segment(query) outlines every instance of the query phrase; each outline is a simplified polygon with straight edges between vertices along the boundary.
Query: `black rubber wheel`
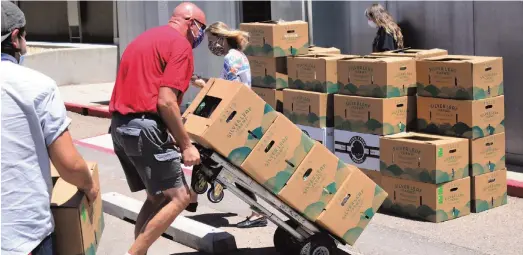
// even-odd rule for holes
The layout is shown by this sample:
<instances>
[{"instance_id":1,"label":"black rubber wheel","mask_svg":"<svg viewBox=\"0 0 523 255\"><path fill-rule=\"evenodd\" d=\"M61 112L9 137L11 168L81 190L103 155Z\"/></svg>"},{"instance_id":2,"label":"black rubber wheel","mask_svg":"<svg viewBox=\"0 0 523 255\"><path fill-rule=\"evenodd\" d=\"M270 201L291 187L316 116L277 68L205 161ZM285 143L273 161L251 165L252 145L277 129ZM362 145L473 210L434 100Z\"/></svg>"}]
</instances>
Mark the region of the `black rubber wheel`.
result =
<instances>
[{"instance_id":1,"label":"black rubber wheel","mask_svg":"<svg viewBox=\"0 0 523 255\"><path fill-rule=\"evenodd\" d=\"M337 248L335 241L327 235L323 234L317 234L309 239L308 241L304 242L300 248L299 255L334 255Z\"/></svg>"},{"instance_id":2,"label":"black rubber wheel","mask_svg":"<svg viewBox=\"0 0 523 255\"><path fill-rule=\"evenodd\" d=\"M289 254L296 254L300 246L300 242L284 229L285 228L278 227L275 232L273 238L274 246L277 252L283 255ZM297 224L292 221L289 220L285 222L290 226L295 229L297 228Z\"/></svg>"},{"instance_id":3,"label":"black rubber wheel","mask_svg":"<svg viewBox=\"0 0 523 255\"><path fill-rule=\"evenodd\" d=\"M218 203L222 201L224 197L223 185L219 184L218 183L219 187L215 185L210 189L208 190L207 195L208 200L213 203ZM217 190L218 189L220 190Z\"/></svg>"},{"instance_id":4,"label":"black rubber wheel","mask_svg":"<svg viewBox=\"0 0 523 255\"><path fill-rule=\"evenodd\" d=\"M191 182L191 186L194 192L198 194L204 194L207 190L209 185L201 173L198 172L193 174Z\"/></svg>"}]
</instances>

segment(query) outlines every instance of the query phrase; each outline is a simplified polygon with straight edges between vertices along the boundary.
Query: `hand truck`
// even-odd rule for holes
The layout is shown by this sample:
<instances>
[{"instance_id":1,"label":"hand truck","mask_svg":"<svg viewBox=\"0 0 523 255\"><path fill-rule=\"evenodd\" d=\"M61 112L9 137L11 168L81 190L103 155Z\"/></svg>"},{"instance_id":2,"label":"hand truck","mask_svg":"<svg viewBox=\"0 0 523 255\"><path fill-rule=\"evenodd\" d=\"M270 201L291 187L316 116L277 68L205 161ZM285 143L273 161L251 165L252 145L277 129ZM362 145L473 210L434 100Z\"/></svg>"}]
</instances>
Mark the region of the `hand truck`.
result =
<instances>
[{"instance_id":1,"label":"hand truck","mask_svg":"<svg viewBox=\"0 0 523 255\"><path fill-rule=\"evenodd\" d=\"M207 191L207 196L210 201L214 203L219 203L224 197L224 189L226 189L248 204L257 208L272 222L278 226L273 237L275 249L281 254L318 255L324 255L337 254L337 244L347 244L343 240L332 235L327 231L308 220L295 210L284 203L272 193L258 183L240 169L231 163L225 158L211 149L207 149L197 144L196 145L201 155L201 165L194 167L191 182L191 186L197 194L203 194ZM267 208L252 199L236 187L236 183L241 185L252 192L258 197L262 199L288 218L290 220L285 221L276 215ZM209 183L211 186L209 190Z\"/></svg>"}]
</instances>

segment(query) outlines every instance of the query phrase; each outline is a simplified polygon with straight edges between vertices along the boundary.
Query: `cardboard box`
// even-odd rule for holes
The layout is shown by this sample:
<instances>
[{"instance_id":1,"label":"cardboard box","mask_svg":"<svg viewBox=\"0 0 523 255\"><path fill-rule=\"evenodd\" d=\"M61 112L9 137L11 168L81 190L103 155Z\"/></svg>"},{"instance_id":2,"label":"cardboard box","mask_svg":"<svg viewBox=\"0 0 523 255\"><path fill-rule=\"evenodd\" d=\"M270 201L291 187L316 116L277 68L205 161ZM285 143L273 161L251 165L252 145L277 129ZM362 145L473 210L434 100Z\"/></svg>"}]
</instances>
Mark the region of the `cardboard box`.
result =
<instances>
[{"instance_id":1,"label":"cardboard box","mask_svg":"<svg viewBox=\"0 0 523 255\"><path fill-rule=\"evenodd\" d=\"M411 95L415 95L416 91L416 64L414 58L396 57L364 56L366 57L342 60L338 60L338 82L340 85L340 94L382 98L387 98Z\"/></svg>"},{"instance_id":2,"label":"cardboard box","mask_svg":"<svg viewBox=\"0 0 523 255\"><path fill-rule=\"evenodd\" d=\"M282 89L288 87L287 64L287 57L276 57L278 58L264 57L248 56L248 58L251 70L252 87L259 87L275 89Z\"/></svg>"},{"instance_id":3,"label":"cardboard box","mask_svg":"<svg viewBox=\"0 0 523 255\"><path fill-rule=\"evenodd\" d=\"M102 206L101 193L93 203L89 205L87 198L83 192L79 191L77 187L60 178L55 170L56 176L52 177L54 185L51 198L51 209L53 214L55 225L55 250L57 254L95 254L105 226ZM88 162L88 166L91 171L94 181L99 184L99 172L97 163L92 162Z\"/></svg>"},{"instance_id":4,"label":"cardboard box","mask_svg":"<svg viewBox=\"0 0 523 255\"><path fill-rule=\"evenodd\" d=\"M402 57L410 57L416 59L416 60L428 58L448 55L448 50L433 48L435 49L401 49L389 51L372 53L371 55L379 56Z\"/></svg>"},{"instance_id":5,"label":"cardboard box","mask_svg":"<svg viewBox=\"0 0 523 255\"><path fill-rule=\"evenodd\" d=\"M418 97L417 104L418 125L417 127L420 132L467 138L470 139L476 139L499 133L505 132L504 122L505 118L505 113L504 96L498 96L498 97L480 100L458 100L444 99L425 97Z\"/></svg>"},{"instance_id":6,"label":"cardboard box","mask_svg":"<svg viewBox=\"0 0 523 255\"><path fill-rule=\"evenodd\" d=\"M320 225L327 229L333 234L341 238L349 244L353 245L367 226L388 195L381 187L377 185L369 178L359 170L355 170L345 181L325 209L320 215L316 221Z\"/></svg>"},{"instance_id":7,"label":"cardboard box","mask_svg":"<svg viewBox=\"0 0 523 255\"><path fill-rule=\"evenodd\" d=\"M243 170L259 183L264 186L275 194L278 194L315 144L314 140L311 139L283 115L279 113L277 118L258 143L241 166Z\"/></svg>"},{"instance_id":8,"label":"cardboard box","mask_svg":"<svg viewBox=\"0 0 523 255\"><path fill-rule=\"evenodd\" d=\"M449 55L424 59L417 62L417 89L418 95L423 96L467 100L475 100L495 97L504 94L503 87L503 61L501 57L490 57L468 56Z\"/></svg>"},{"instance_id":9,"label":"cardboard box","mask_svg":"<svg viewBox=\"0 0 523 255\"><path fill-rule=\"evenodd\" d=\"M467 177L469 176L469 147L468 140L459 138L439 136L419 133L405 133L380 138L380 170L384 176L388 176L405 179L435 184L443 183Z\"/></svg>"},{"instance_id":10,"label":"cardboard box","mask_svg":"<svg viewBox=\"0 0 523 255\"><path fill-rule=\"evenodd\" d=\"M303 21L265 21L263 22L244 23L240 24L240 30L248 32L250 36L249 43L244 52L247 55L254 56L277 57L304 54L308 53L309 40L308 29L308 23Z\"/></svg>"},{"instance_id":11,"label":"cardboard box","mask_svg":"<svg viewBox=\"0 0 523 255\"><path fill-rule=\"evenodd\" d=\"M299 128L307 135L312 139L320 143L326 147L326 148L332 152L334 152L334 128L330 127L331 128L325 128L327 127L321 128L311 127L300 125L295 125Z\"/></svg>"},{"instance_id":12,"label":"cardboard box","mask_svg":"<svg viewBox=\"0 0 523 255\"><path fill-rule=\"evenodd\" d=\"M293 89L304 90L326 93L337 93L339 90L339 86L337 80L337 63L338 59L353 58L358 56L349 56L336 54L334 55L310 55L305 55L287 58L289 83L289 88Z\"/></svg>"},{"instance_id":13,"label":"cardboard box","mask_svg":"<svg viewBox=\"0 0 523 255\"><path fill-rule=\"evenodd\" d=\"M328 94L316 92L288 89L283 90L283 112L287 118L289 118L293 123L306 126L322 128L325 127L333 127L333 94Z\"/></svg>"},{"instance_id":14,"label":"cardboard box","mask_svg":"<svg viewBox=\"0 0 523 255\"><path fill-rule=\"evenodd\" d=\"M349 175L354 171L359 171L355 167L349 166L344 163L325 147L317 142L298 167L287 183L278 195L284 202L303 214L306 217L312 221L316 220L321 213Z\"/></svg>"},{"instance_id":15,"label":"cardboard box","mask_svg":"<svg viewBox=\"0 0 523 255\"><path fill-rule=\"evenodd\" d=\"M472 212L477 213L481 212L497 207L507 204L507 172L506 168L501 170L472 177Z\"/></svg>"},{"instance_id":16,"label":"cardboard box","mask_svg":"<svg viewBox=\"0 0 523 255\"><path fill-rule=\"evenodd\" d=\"M268 104L249 88L242 83L211 78L208 82L206 86L200 91L183 115L183 119L184 125L192 140L208 148L212 148L222 155L227 157L235 166L240 166L276 118L278 113Z\"/></svg>"},{"instance_id":17,"label":"cardboard box","mask_svg":"<svg viewBox=\"0 0 523 255\"><path fill-rule=\"evenodd\" d=\"M283 112L283 92L282 90L270 89L266 88L252 87L252 90L267 103L274 109L278 112Z\"/></svg>"},{"instance_id":18,"label":"cardboard box","mask_svg":"<svg viewBox=\"0 0 523 255\"><path fill-rule=\"evenodd\" d=\"M505 133L500 133L494 135L474 140L470 140L470 152L471 176L475 176L480 175L498 170L506 169L505 158Z\"/></svg>"},{"instance_id":19,"label":"cardboard box","mask_svg":"<svg viewBox=\"0 0 523 255\"><path fill-rule=\"evenodd\" d=\"M374 170L362 169L360 168L361 171L368 177L378 185L381 186L382 176L381 172L378 170L379 171Z\"/></svg>"},{"instance_id":20,"label":"cardboard box","mask_svg":"<svg viewBox=\"0 0 523 255\"><path fill-rule=\"evenodd\" d=\"M380 169L380 135L365 134L335 129L334 131L335 155L341 159L347 164L354 165L361 169L365 169L379 171Z\"/></svg>"},{"instance_id":21,"label":"cardboard box","mask_svg":"<svg viewBox=\"0 0 523 255\"><path fill-rule=\"evenodd\" d=\"M351 131L354 132L381 135L387 135L394 134L406 131L406 125L408 122L408 97L385 98L387 99L366 97L341 95L334 95L334 123L335 129Z\"/></svg>"},{"instance_id":22,"label":"cardboard box","mask_svg":"<svg viewBox=\"0 0 523 255\"><path fill-rule=\"evenodd\" d=\"M465 216L470 214L471 192L471 184L470 177L438 185L395 178L394 177L382 176L382 187L388 193L388 197L382 206L382 210L393 212L401 215L437 223Z\"/></svg>"},{"instance_id":23,"label":"cardboard box","mask_svg":"<svg viewBox=\"0 0 523 255\"><path fill-rule=\"evenodd\" d=\"M341 54L341 53L340 49L333 47L326 48L326 47L313 46L309 46L309 50L308 54Z\"/></svg>"}]
</instances>

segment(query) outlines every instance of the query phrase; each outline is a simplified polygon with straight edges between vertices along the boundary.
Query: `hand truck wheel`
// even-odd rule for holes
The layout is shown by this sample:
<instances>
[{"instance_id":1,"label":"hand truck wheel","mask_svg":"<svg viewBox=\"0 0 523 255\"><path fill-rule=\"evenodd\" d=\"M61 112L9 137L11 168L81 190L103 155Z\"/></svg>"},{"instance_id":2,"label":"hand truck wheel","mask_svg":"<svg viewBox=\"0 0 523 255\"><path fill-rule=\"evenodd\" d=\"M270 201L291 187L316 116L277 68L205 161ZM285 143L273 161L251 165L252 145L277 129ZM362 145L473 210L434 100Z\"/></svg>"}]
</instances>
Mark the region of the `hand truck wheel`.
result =
<instances>
[{"instance_id":1,"label":"hand truck wheel","mask_svg":"<svg viewBox=\"0 0 523 255\"><path fill-rule=\"evenodd\" d=\"M223 186L219 183L215 183L217 182L213 183L211 189L210 188L207 193L207 197L211 203L218 203L222 201L224 197L224 195Z\"/></svg>"},{"instance_id":2,"label":"hand truck wheel","mask_svg":"<svg viewBox=\"0 0 523 255\"><path fill-rule=\"evenodd\" d=\"M296 254L296 252L300 246L299 247L300 242L289 233L284 228L280 227L278 227L275 232L273 238L274 246L277 252L281 254ZM291 220L287 220L286 223L290 226L295 229L297 228L297 224Z\"/></svg>"},{"instance_id":3,"label":"hand truck wheel","mask_svg":"<svg viewBox=\"0 0 523 255\"><path fill-rule=\"evenodd\" d=\"M302 243L299 254L302 255L330 255L335 254L337 247L335 241L326 234L316 234L306 241Z\"/></svg>"},{"instance_id":4,"label":"hand truck wheel","mask_svg":"<svg viewBox=\"0 0 523 255\"><path fill-rule=\"evenodd\" d=\"M199 170L193 170L191 181L191 187L196 194L203 194L207 191L208 187L209 186L202 173L199 172Z\"/></svg>"}]
</instances>

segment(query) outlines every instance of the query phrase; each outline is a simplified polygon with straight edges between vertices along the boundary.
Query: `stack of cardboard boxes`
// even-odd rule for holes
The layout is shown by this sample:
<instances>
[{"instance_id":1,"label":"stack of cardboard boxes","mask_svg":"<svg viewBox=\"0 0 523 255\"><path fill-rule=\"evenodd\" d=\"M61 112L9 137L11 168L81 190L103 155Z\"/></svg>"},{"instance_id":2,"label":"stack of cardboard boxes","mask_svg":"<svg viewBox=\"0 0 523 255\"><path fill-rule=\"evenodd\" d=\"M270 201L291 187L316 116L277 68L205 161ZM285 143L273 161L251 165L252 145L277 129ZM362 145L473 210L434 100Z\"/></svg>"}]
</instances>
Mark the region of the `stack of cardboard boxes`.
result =
<instances>
[{"instance_id":1,"label":"stack of cardboard boxes","mask_svg":"<svg viewBox=\"0 0 523 255\"><path fill-rule=\"evenodd\" d=\"M382 56L365 56L363 57L353 57L341 59L337 62L338 82L340 89L339 94L334 96L334 126L335 154L347 163L357 166L376 182L380 185L380 137L408 131L415 121L415 96L416 66L414 58Z\"/></svg>"},{"instance_id":2,"label":"stack of cardboard boxes","mask_svg":"<svg viewBox=\"0 0 523 255\"><path fill-rule=\"evenodd\" d=\"M426 53L429 58L417 58L417 128L420 133L411 133L388 136L381 139L381 160L382 186L390 194L382 208L398 213L434 222L440 222L467 215L471 212L481 212L507 203L506 183L504 119L502 58L447 55L436 56Z\"/></svg>"},{"instance_id":3,"label":"stack of cardboard boxes","mask_svg":"<svg viewBox=\"0 0 523 255\"><path fill-rule=\"evenodd\" d=\"M247 56L251 67L252 85L254 91L271 106L279 112L282 112L283 102L283 89L288 88L287 61L286 57L290 55L306 54L309 50L308 23L301 21L284 22L274 21L245 23L240 24L240 29L250 34L250 42L244 52Z\"/></svg>"},{"instance_id":4,"label":"stack of cardboard boxes","mask_svg":"<svg viewBox=\"0 0 523 255\"><path fill-rule=\"evenodd\" d=\"M333 95L339 91L339 87L337 83L337 61L348 56L332 53L328 54L324 52L320 54L318 50L305 55L288 57L289 89L284 90L283 94L284 102L283 112L286 116L314 139L325 145L330 151L334 151L334 146L333 127L334 123L333 114Z\"/></svg>"},{"instance_id":5,"label":"stack of cardboard boxes","mask_svg":"<svg viewBox=\"0 0 523 255\"><path fill-rule=\"evenodd\" d=\"M345 164L323 145L311 139L284 115L275 111L269 104L241 83L215 79L210 79L207 85L203 88L183 115L185 126L192 140L219 153L293 208L350 244L354 243L387 196L381 188L355 167Z\"/></svg>"}]
</instances>

